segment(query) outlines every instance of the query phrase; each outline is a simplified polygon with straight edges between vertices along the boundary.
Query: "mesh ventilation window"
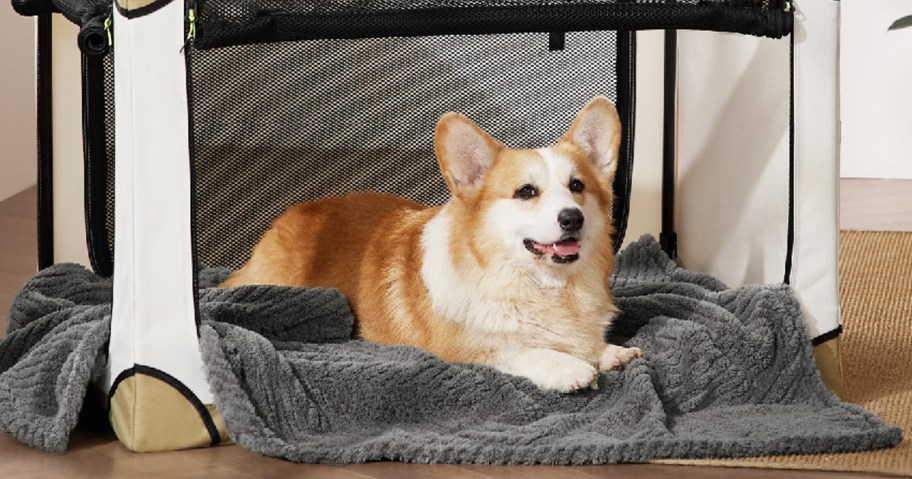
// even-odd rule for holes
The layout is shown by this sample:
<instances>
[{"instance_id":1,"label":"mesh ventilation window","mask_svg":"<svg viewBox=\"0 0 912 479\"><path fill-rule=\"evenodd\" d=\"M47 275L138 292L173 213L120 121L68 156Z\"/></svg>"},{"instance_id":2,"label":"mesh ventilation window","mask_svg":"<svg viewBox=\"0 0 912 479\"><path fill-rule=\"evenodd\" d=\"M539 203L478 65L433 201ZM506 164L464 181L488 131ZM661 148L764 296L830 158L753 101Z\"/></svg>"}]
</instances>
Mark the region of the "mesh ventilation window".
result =
<instances>
[{"instance_id":1,"label":"mesh ventilation window","mask_svg":"<svg viewBox=\"0 0 912 479\"><path fill-rule=\"evenodd\" d=\"M197 249L200 260L207 265L238 267L248 258L250 250L274 218L293 203L360 190L372 190L399 194L430 205L441 205L450 195L441 177L433 151L433 130L439 116L449 110L463 112L498 139L513 147L539 147L555 142L569 126L577 111L594 95L617 96L617 35L613 32L568 34L564 51L549 51L547 34L520 34L310 41L258 44L190 52L193 169L195 174Z\"/></svg>"}]
</instances>

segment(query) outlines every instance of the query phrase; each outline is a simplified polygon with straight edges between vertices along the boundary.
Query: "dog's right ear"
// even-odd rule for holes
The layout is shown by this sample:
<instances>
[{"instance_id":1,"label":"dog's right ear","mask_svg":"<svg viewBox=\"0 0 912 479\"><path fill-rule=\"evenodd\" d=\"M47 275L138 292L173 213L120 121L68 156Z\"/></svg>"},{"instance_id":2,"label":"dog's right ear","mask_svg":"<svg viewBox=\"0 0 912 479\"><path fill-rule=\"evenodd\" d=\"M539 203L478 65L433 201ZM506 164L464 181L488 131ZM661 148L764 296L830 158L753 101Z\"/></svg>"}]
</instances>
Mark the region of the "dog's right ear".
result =
<instances>
[{"instance_id":1,"label":"dog's right ear","mask_svg":"<svg viewBox=\"0 0 912 479\"><path fill-rule=\"evenodd\" d=\"M443 115L438 122L435 131L435 151L441 170L449 188L455 195L460 196L462 192L473 188L492 164L503 145L495 140L473 122L461 114L451 112Z\"/></svg>"}]
</instances>

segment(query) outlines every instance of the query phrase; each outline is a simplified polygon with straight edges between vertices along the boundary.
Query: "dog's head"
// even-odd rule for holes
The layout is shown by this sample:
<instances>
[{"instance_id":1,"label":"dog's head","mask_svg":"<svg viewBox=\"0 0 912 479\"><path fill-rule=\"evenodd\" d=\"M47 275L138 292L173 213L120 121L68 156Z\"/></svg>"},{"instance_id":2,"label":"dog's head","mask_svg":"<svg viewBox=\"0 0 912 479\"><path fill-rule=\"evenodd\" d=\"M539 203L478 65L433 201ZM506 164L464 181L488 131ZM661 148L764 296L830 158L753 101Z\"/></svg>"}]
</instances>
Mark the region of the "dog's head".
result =
<instances>
[{"instance_id":1,"label":"dog's head","mask_svg":"<svg viewBox=\"0 0 912 479\"><path fill-rule=\"evenodd\" d=\"M454 196L453 203L463 217L458 223L462 231L453 231L455 237L466 241L473 254L481 261L512 261L536 267L570 271L580 263L611 254L611 222L612 186L621 135L620 121L615 107L606 97L595 97L581 110L567 132L557 144L535 150L516 150L505 147L464 116L454 113L445 114L438 122L435 143L437 158L446 181Z\"/></svg>"}]
</instances>

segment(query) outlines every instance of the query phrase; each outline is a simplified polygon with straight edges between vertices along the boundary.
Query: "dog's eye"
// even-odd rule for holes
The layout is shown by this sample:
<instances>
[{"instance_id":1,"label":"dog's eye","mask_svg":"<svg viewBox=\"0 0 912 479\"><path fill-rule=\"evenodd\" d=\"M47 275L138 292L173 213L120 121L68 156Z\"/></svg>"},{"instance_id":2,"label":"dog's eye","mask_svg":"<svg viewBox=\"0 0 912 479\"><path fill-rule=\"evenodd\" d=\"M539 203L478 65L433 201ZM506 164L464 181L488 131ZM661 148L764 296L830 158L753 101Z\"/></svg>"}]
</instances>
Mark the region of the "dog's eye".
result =
<instances>
[{"instance_id":1,"label":"dog's eye","mask_svg":"<svg viewBox=\"0 0 912 479\"><path fill-rule=\"evenodd\" d=\"M539 191L537 187L529 184L525 184L518 188L514 193L514 198L526 201L539 195Z\"/></svg>"},{"instance_id":2,"label":"dog's eye","mask_svg":"<svg viewBox=\"0 0 912 479\"><path fill-rule=\"evenodd\" d=\"M570 191L574 193L581 193L584 191L585 187L584 183L580 179L576 178L572 178L570 181L568 186Z\"/></svg>"}]
</instances>

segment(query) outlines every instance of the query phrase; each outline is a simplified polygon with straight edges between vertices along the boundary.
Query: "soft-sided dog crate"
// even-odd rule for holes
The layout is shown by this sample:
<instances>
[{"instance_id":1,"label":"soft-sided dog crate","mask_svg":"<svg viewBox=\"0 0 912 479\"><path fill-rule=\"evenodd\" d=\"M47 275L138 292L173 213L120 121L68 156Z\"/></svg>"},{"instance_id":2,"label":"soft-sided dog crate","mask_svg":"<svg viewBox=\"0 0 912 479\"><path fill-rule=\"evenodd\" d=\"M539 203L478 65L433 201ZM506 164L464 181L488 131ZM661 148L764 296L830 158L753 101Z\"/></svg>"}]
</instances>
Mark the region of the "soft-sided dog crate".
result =
<instances>
[{"instance_id":1,"label":"soft-sided dog crate","mask_svg":"<svg viewBox=\"0 0 912 479\"><path fill-rule=\"evenodd\" d=\"M107 376L101 383L110 400L110 418L119 438L133 450L161 450L217 444L226 439L225 427L213 405L198 346L197 273L199 265L239 267L272 218L293 202L359 189L390 191L430 204L441 204L448 195L433 158L432 131L439 114L452 110L463 112L510 146L541 146L556 140L582 105L598 93L615 99L625 128L615 189L614 216L621 245L627 219L633 164L636 29L668 29L666 113L666 182L663 242L667 251L708 270L720 269L705 257L714 253L759 255L769 267L751 277L732 272L730 281L792 282L807 308L811 335L818 343L839 335L835 263L835 1L807 0L795 6L785 0L643 1L593 0L364 1L166 0L12 0L20 14L40 15L39 48L47 41L47 15L58 10L81 27L87 240L93 268L114 278L114 299ZM774 80L787 97L785 107L764 112L785 128L785 149L764 152L765 179L778 187L748 199L769 209L767 218L719 213L742 203L726 176L744 167L742 154L690 154L691 139L714 136L699 119L701 107L683 99L691 88L719 83L711 58L695 59L696 71L681 69L680 100L676 100L675 53L700 53L686 36L676 48L674 29L706 30L778 38L792 34L795 8L800 12L791 40L766 40L763 47L785 52ZM48 247L48 148L41 148L41 266L54 262ZM703 184L679 186L678 225L683 234L675 241L675 151L682 152L680 172L700 172ZM50 142L46 97L39 97L41 143ZM704 187L713 208L681 192ZM837 349L820 363L839 366ZM705 228L715 237L707 242L692 230ZM764 129L746 113L745 128ZM721 164L718 175L705 166L709 160ZM723 35L714 41L733 42L742 35ZM47 79L39 63L39 91ZM777 239L750 233L762 228ZM720 216L732 225L712 224Z\"/></svg>"}]
</instances>

